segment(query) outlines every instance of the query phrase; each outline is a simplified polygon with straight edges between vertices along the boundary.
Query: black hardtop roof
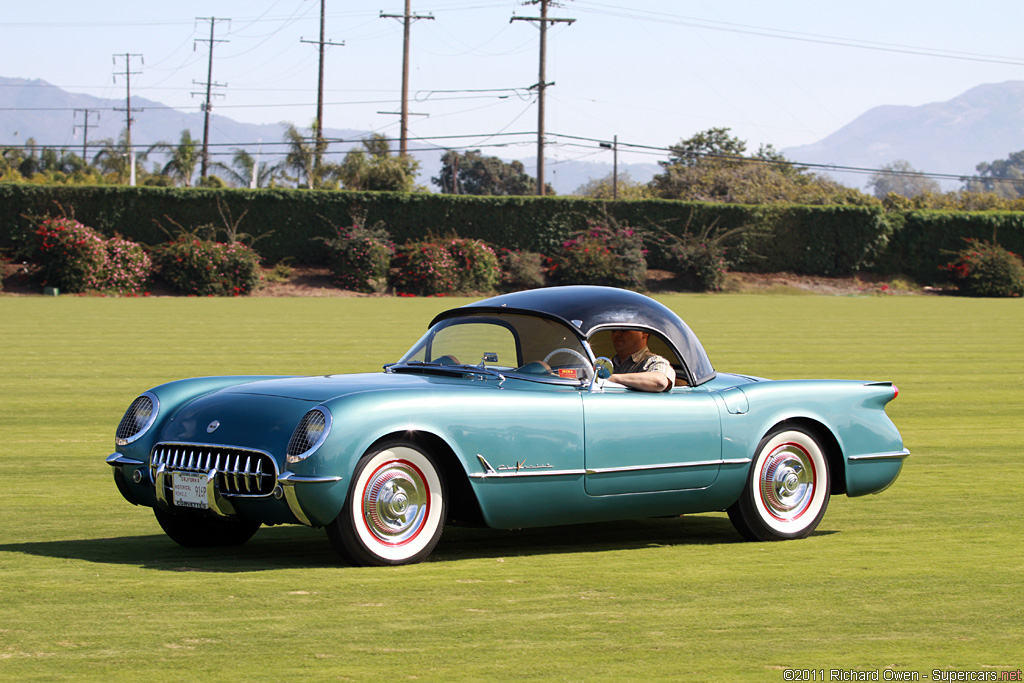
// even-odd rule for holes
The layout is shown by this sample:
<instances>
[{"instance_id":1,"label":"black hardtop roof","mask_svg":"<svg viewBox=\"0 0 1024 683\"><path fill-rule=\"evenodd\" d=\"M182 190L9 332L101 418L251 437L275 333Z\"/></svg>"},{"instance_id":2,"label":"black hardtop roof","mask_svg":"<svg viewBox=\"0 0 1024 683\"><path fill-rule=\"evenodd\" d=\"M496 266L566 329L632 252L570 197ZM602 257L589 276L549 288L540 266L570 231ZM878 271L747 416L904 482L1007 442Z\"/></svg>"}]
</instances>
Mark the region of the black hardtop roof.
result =
<instances>
[{"instance_id":1,"label":"black hardtop roof","mask_svg":"<svg viewBox=\"0 0 1024 683\"><path fill-rule=\"evenodd\" d=\"M649 297L629 290L607 287L577 285L545 288L516 292L486 299L443 312L431 320L431 326L443 320L475 313L525 313L555 319L573 329L583 340L602 328L628 327L655 332L673 349L689 370L691 383L697 385L714 378L715 372L705 351L697 338L683 320L669 308Z\"/></svg>"}]
</instances>

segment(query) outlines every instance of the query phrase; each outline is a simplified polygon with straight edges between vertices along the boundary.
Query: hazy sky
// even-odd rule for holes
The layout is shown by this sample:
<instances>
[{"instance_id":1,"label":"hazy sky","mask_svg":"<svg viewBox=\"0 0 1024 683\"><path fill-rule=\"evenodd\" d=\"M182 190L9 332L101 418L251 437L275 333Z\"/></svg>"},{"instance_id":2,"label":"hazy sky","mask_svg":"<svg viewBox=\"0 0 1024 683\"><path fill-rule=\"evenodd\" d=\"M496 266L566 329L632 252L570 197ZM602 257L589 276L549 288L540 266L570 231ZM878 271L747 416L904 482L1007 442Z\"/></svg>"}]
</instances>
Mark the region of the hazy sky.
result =
<instances>
[{"instance_id":1,"label":"hazy sky","mask_svg":"<svg viewBox=\"0 0 1024 683\"><path fill-rule=\"evenodd\" d=\"M565 0L549 14L577 21L553 25L548 34L547 132L662 147L710 127L728 126L753 149L763 142L782 148L815 142L880 104L918 105L951 98L978 84L1024 79L1024 3L989 0L962 2L751 0ZM300 41L318 39L320 0L192 0L160 1L4 0L0 5L0 76L42 79L67 90L112 98L124 97L126 60L111 56L131 52L132 94L198 112L208 53L209 16L231 20L216 23L214 48L213 80L228 87L216 88L215 112L241 121L261 123L288 121L305 128L315 117L318 49ZM439 145L476 148L508 158L533 156L536 147L530 135L512 136L494 134L537 131L537 103L528 88L538 82L538 35L535 25L511 17L539 15L539 8L516 0L413 0L412 11L433 16L412 26L411 108L412 136L468 136L432 141ZM327 0L327 40L346 45L329 48L326 56L325 127L373 130L398 137L398 116L400 102L402 27L398 21L380 17L381 12L402 14L404 0ZM610 154L587 142L552 136L548 158L610 160ZM630 162L664 159L664 152L625 153L619 158ZM71 125L40 144L72 144Z\"/></svg>"}]
</instances>

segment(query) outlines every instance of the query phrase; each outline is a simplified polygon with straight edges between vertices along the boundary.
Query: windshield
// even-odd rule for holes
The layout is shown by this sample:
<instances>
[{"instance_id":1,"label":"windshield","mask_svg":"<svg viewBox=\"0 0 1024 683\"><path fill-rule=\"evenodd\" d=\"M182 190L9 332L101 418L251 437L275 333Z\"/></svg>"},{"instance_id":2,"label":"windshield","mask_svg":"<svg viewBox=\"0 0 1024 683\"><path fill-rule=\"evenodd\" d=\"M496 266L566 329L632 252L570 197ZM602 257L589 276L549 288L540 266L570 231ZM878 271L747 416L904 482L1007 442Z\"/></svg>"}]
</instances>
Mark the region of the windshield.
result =
<instances>
[{"instance_id":1,"label":"windshield","mask_svg":"<svg viewBox=\"0 0 1024 683\"><path fill-rule=\"evenodd\" d=\"M587 381L593 376L593 363L588 349L570 329L556 321L525 315L513 314L503 315L481 314L443 320L432 327L400 361L398 365L462 366L481 367L508 375L517 375L532 379Z\"/></svg>"}]
</instances>

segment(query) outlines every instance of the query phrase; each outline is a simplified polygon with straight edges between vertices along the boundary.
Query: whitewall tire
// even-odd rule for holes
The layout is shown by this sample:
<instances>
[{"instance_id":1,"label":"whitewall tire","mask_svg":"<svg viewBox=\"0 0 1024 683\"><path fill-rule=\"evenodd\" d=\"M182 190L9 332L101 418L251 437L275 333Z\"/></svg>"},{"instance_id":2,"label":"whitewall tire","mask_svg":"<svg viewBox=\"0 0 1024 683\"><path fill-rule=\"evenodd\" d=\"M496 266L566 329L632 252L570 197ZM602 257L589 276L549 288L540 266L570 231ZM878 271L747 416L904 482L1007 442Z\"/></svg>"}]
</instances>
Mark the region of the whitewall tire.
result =
<instances>
[{"instance_id":1,"label":"whitewall tire","mask_svg":"<svg viewBox=\"0 0 1024 683\"><path fill-rule=\"evenodd\" d=\"M783 428L774 430L762 439L758 447L741 497L728 511L730 519L738 531L748 540L765 541L805 538L815 530L825 513L830 497L831 481L827 458L821 445L813 435L799 428Z\"/></svg>"},{"instance_id":2,"label":"whitewall tire","mask_svg":"<svg viewBox=\"0 0 1024 683\"><path fill-rule=\"evenodd\" d=\"M336 519L326 528L332 544L347 560L359 565L396 565L416 563L427 557L440 539L447 511L447 499L443 475L432 457L418 446L407 442L393 442L375 449L361 458L356 467L344 507Z\"/></svg>"}]
</instances>

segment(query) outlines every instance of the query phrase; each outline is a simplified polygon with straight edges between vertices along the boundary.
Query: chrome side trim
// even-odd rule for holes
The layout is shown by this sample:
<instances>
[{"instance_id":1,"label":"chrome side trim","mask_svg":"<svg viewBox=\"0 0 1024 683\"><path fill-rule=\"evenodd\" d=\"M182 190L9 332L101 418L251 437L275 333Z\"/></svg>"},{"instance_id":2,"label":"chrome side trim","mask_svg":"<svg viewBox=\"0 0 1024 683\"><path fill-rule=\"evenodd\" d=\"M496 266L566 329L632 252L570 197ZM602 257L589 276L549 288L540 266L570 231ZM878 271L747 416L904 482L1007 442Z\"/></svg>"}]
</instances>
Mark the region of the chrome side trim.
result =
<instances>
[{"instance_id":1,"label":"chrome side trim","mask_svg":"<svg viewBox=\"0 0 1024 683\"><path fill-rule=\"evenodd\" d=\"M145 462L125 457L123 454L115 452L106 458L106 463L114 467L126 465L131 465L140 466L145 464Z\"/></svg>"},{"instance_id":2,"label":"chrome side trim","mask_svg":"<svg viewBox=\"0 0 1024 683\"><path fill-rule=\"evenodd\" d=\"M902 450L904 451L896 452L878 453L849 456L849 461L870 460L897 459L903 459L909 456L911 452L907 449Z\"/></svg>"},{"instance_id":3,"label":"chrome side trim","mask_svg":"<svg viewBox=\"0 0 1024 683\"><path fill-rule=\"evenodd\" d=\"M286 471L278 478L278 482L284 485L293 485L297 483L331 483L343 480L342 476L311 476L297 475L290 471Z\"/></svg>"},{"instance_id":4,"label":"chrome side trim","mask_svg":"<svg viewBox=\"0 0 1024 683\"><path fill-rule=\"evenodd\" d=\"M641 465L624 467L602 468L588 468L585 474L594 475L612 473L618 473L638 471L645 471L694 467L715 466L741 464L745 464L751 462L751 458L723 460L725 459L649 465Z\"/></svg>"},{"instance_id":5,"label":"chrome side trim","mask_svg":"<svg viewBox=\"0 0 1024 683\"><path fill-rule=\"evenodd\" d=\"M296 484L309 484L334 483L342 480L341 476L309 476L297 475L289 470L281 474L277 480L281 486L284 498L290 510L299 522L306 526L314 526L308 515L302 507L295 490Z\"/></svg>"},{"instance_id":6,"label":"chrome side trim","mask_svg":"<svg viewBox=\"0 0 1024 683\"><path fill-rule=\"evenodd\" d=\"M485 474L491 475L496 474L496 470L481 454L477 454L477 458L485 469Z\"/></svg>"},{"instance_id":7,"label":"chrome side trim","mask_svg":"<svg viewBox=\"0 0 1024 683\"><path fill-rule=\"evenodd\" d=\"M595 475L640 471L652 471L668 469L708 466L737 465L743 465L751 462L751 458L725 459L692 462L607 468L593 468L566 470L545 470L495 471L482 456L478 454L478 458L485 468L485 472L469 473L470 478L479 479L564 476Z\"/></svg>"},{"instance_id":8,"label":"chrome side trim","mask_svg":"<svg viewBox=\"0 0 1024 683\"><path fill-rule=\"evenodd\" d=\"M568 476L577 476L586 474L588 470L580 469L573 470L523 470L517 472L513 470L498 472L494 471L471 473L467 476L474 479L489 479L512 478L535 477Z\"/></svg>"}]
</instances>

